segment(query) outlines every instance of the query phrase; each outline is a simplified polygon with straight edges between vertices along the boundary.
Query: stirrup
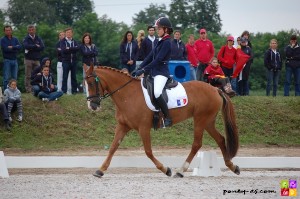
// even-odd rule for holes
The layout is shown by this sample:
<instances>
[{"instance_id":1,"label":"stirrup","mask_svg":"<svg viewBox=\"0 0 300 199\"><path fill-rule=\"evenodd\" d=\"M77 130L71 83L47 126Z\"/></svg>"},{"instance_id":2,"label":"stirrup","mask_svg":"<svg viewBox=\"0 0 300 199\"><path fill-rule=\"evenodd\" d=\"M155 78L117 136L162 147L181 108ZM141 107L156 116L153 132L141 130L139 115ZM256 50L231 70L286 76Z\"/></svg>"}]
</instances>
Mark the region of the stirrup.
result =
<instances>
[{"instance_id":1,"label":"stirrup","mask_svg":"<svg viewBox=\"0 0 300 199\"><path fill-rule=\"evenodd\" d=\"M162 128L164 128L172 126L172 120L169 118L164 118L166 119L162 119L163 124Z\"/></svg>"}]
</instances>

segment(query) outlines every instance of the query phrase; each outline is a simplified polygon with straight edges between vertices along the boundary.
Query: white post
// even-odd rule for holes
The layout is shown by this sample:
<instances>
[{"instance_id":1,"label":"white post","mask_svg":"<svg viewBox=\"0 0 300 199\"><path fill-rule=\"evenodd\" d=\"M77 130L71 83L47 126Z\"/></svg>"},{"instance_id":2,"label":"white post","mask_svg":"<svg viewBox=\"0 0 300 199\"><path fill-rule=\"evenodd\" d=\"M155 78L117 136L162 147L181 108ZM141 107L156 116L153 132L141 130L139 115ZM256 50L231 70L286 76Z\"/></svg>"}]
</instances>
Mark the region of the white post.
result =
<instances>
[{"instance_id":1,"label":"white post","mask_svg":"<svg viewBox=\"0 0 300 199\"><path fill-rule=\"evenodd\" d=\"M197 158L200 158L199 162L199 166L193 170L193 175L206 177L211 176L219 176L221 175L221 171L219 166L218 164L216 152L212 151L205 151L203 152L198 152Z\"/></svg>"},{"instance_id":2,"label":"white post","mask_svg":"<svg viewBox=\"0 0 300 199\"><path fill-rule=\"evenodd\" d=\"M3 151L0 151L0 177L7 178L9 177L9 173L8 172L6 163Z\"/></svg>"}]
</instances>

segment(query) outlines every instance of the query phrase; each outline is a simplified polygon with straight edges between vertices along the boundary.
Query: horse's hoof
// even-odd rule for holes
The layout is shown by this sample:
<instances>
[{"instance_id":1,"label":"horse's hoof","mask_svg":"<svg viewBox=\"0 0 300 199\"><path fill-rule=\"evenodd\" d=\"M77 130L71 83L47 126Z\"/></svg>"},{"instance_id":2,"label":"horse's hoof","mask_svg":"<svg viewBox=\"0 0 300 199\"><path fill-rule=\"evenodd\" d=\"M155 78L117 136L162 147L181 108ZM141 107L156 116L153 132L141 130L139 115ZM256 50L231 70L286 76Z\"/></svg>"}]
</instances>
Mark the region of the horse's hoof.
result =
<instances>
[{"instance_id":1,"label":"horse's hoof","mask_svg":"<svg viewBox=\"0 0 300 199\"><path fill-rule=\"evenodd\" d=\"M236 164L236 167L234 173L238 175L240 174L240 169Z\"/></svg>"},{"instance_id":2,"label":"horse's hoof","mask_svg":"<svg viewBox=\"0 0 300 199\"><path fill-rule=\"evenodd\" d=\"M184 175L178 172L172 177L177 178L183 178L184 176Z\"/></svg>"},{"instance_id":3,"label":"horse's hoof","mask_svg":"<svg viewBox=\"0 0 300 199\"><path fill-rule=\"evenodd\" d=\"M99 178L101 178L104 174L102 171L98 170L92 175Z\"/></svg>"},{"instance_id":4,"label":"horse's hoof","mask_svg":"<svg viewBox=\"0 0 300 199\"><path fill-rule=\"evenodd\" d=\"M165 174L170 177L171 175L172 177L172 172L170 168L168 166L167 168L167 172Z\"/></svg>"}]
</instances>

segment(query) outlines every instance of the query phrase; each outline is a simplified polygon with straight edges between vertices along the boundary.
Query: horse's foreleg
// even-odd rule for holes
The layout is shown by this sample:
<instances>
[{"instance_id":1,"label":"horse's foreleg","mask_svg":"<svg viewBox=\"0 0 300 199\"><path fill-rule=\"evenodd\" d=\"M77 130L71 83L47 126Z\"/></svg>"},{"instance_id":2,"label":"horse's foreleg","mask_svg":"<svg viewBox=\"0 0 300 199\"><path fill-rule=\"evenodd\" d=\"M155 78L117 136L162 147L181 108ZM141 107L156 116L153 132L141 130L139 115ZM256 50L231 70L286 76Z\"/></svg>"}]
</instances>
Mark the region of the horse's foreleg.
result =
<instances>
[{"instance_id":1,"label":"horse's foreleg","mask_svg":"<svg viewBox=\"0 0 300 199\"><path fill-rule=\"evenodd\" d=\"M232 171L238 175L240 174L240 171L238 166L233 164L231 160L231 159L228 158L226 150L225 140L224 135L223 137L215 127L215 120L213 123L209 124L206 128L206 130L216 142L220 148L224 159L225 165Z\"/></svg>"},{"instance_id":2,"label":"horse's foreleg","mask_svg":"<svg viewBox=\"0 0 300 199\"><path fill-rule=\"evenodd\" d=\"M112 143L110 147L109 152L106 158L102 164L100 168L100 169L95 172L94 176L98 177L102 177L104 175L104 171L106 171L110 164L113 156L116 151L118 148L123 139L126 134L130 129L130 128L125 125L118 124L115 130L115 135Z\"/></svg>"},{"instance_id":3,"label":"horse's foreleg","mask_svg":"<svg viewBox=\"0 0 300 199\"><path fill-rule=\"evenodd\" d=\"M168 176L171 176L172 174L172 172L170 168L168 167L164 167L162 163L154 157L152 150L151 143L150 129L146 129L148 130L139 130L139 134L140 134L144 147L144 150L147 156L155 165L157 169L158 169Z\"/></svg>"},{"instance_id":4,"label":"horse's foreleg","mask_svg":"<svg viewBox=\"0 0 300 199\"><path fill-rule=\"evenodd\" d=\"M183 165L176 173L177 174L173 176L176 177L183 177L185 172L187 171L191 162L196 154L202 146L203 131L204 129L200 122L198 122L194 120L194 138L191 150L186 160Z\"/></svg>"}]
</instances>

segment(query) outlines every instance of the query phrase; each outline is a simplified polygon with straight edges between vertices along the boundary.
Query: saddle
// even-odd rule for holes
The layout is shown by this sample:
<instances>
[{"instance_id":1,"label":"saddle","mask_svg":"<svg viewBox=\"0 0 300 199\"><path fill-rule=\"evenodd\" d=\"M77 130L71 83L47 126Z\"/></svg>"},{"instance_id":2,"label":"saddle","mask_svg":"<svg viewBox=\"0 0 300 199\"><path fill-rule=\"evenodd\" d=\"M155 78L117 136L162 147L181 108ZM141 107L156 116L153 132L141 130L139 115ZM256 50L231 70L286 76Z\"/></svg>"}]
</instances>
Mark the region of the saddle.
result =
<instances>
[{"instance_id":1,"label":"saddle","mask_svg":"<svg viewBox=\"0 0 300 199\"><path fill-rule=\"evenodd\" d=\"M152 76L148 75L147 77L143 78L143 80L142 84L145 89L147 89L147 91L149 95L150 99L152 103L156 109L159 109L159 107L156 102L156 100L154 94L154 78ZM178 81L174 80L173 78L169 77L164 88L163 89L162 95L166 102L167 104L168 100L168 96L166 90L166 89L170 89L176 87L178 85Z\"/></svg>"}]
</instances>

